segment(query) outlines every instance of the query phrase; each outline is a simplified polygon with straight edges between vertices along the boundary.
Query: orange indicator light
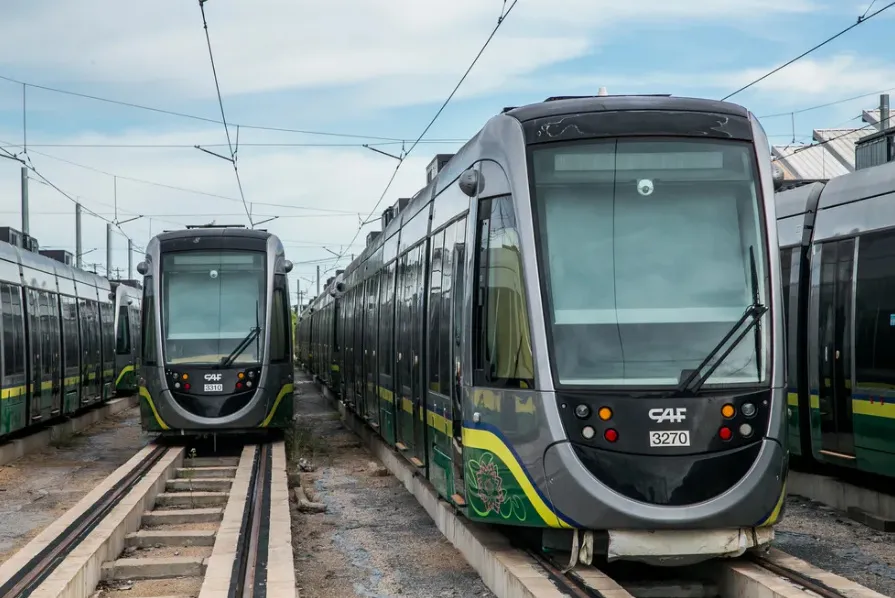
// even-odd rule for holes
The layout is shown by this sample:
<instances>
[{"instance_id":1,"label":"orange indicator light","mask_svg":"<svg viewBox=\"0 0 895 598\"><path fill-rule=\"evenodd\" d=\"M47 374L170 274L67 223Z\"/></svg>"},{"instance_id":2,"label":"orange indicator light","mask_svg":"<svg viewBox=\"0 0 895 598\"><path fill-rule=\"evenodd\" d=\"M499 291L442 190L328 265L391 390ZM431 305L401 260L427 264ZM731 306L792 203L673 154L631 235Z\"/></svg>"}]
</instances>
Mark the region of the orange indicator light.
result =
<instances>
[{"instance_id":1,"label":"orange indicator light","mask_svg":"<svg viewBox=\"0 0 895 598\"><path fill-rule=\"evenodd\" d=\"M611 409L607 407L601 407L598 412L599 418L604 421L610 420L613 414Z\"/></svg>"},{"instance_id":2,"label":"orange indicator light","mask_svg":"<svg viewBox=\"0 0 895 598\"><path fill-rule=\"evenodd\" d=\"M735 414L735 409L733 405L729 404L726 404L722 407L721 412L723 417L728 419L732 418Z\"/></svg>"}]
</instances>

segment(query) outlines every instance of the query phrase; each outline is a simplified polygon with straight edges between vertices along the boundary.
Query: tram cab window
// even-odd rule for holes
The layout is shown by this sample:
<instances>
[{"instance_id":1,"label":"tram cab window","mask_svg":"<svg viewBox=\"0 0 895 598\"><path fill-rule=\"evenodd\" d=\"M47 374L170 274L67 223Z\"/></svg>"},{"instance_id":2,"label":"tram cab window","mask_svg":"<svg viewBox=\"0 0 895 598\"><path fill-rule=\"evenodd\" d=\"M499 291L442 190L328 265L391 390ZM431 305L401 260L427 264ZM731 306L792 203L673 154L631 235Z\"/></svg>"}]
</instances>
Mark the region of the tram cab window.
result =
<instances>
[{"instance_id":1,"label":"tram cab window","mask_svg":"<svg viewBox=\"0 0 895 598\"><path fill-rule=\"evenodd\" d=\"M250 344L234 359L236 364L260 362L265 334L264 327L268 297L266 291L265 253L260 251L213 251L209 250L162 254L161 273L161 313L164 355L167 363L177 364L216 363L230 354L255 327L261 331Z\"/></svg>"},{"instance_id":2,"label":"tram cab window","mask_svg":"<svg viewBox=\"0 0 895 598\"><path fill-rule=\"evenodd\" d=\"M476 265L477 271L475 296L474 339L473 352L475 385L517 388L531 388L534 383L533 359L522 265L522 255L513 202L509 195L483 200L479 206Z\"/></svg>"},{"instance_id":3,"label":"tram cab window","mask_svg":"<svg viewBox=\"0 0 895 598\"><path fill-rule=\"evenodd\" d=\"M141 358L143 364L150 365L157 365L157 359L158 347L156 343L156 314L154 298L154 276L147 276L144 280L144 292L142 302L142 320L141 324L142 336L142 353Z\"/></svg>"},{"instance_id":4,"label":"tram cab window","mask_svg":"<svg viewBox=\"0 0 895 598\"><path fill-rule=\"evenodd\" d=\"M672 387L703 360L753 303L753 278L760 303L770 305L766 285L767 262L753 146L732 140L650 138L623 138L571 144L549 144L532 150L535 222L539 247L539 268L545 290L548 341L558 385ZM748 339L741 340L707 380L704 389L716 384L756 384L768 381L769 326L755 326Z\"/></svg>"},{"instance_id":5,"label":"tram cab window","mask_svg":"<svg viewBox=\"0 0 895 598\"><path fill-rule=\"evenodd\" d=\"M883 231L860 236L858 243L858 257L855 310L855 386L895 391L895 231Z\"/></svg>"},{"instance_id":6,"label":"tram cab window","mask_svg":"<svg viewBox=\"0 0 895 598\"><path fill-rule=\"evenodd\" d=\"M281 275L276 275L274 285L272 300L270 344L270 363L279 363L288 361L289 353L289 323L291 319L288 310L288 302L286 296L286 284L285 277Z\"/></svg>"},{"instance_id":7,"label":"tram cab window","mask_svg":"<svg viewBox=\"0 0 895 598\"><path fill-rule=\"evenodd\" d=\"M127 355L130 351L130 334L129 311L127 306L119 306L117 334L116 335L116 352L120 355Z\"/></svg>"}]
</instances>

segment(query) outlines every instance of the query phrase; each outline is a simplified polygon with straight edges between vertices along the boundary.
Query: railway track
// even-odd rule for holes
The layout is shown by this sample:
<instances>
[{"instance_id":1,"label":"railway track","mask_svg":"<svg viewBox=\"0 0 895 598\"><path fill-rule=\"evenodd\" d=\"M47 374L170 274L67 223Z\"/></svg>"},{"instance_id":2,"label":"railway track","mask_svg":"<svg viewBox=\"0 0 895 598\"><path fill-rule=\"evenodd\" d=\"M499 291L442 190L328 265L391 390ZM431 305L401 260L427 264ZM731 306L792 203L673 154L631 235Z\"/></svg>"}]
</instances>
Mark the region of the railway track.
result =
<instances>
[{"instance_id":1,"label":"railway track","mask_svg":"<svg viewBox=\"0 0 895 598\"><path fill-rule=\"evenodd\" d=\"M773 596L781 598L881 598L880 594L839 577L816 570L800 570L802 562L777 551L770 557L752 553L738 559L720 559L691 567L650 569L636 564L623 568L623 573L611 565L603 569L593 566L563 567L559 561L533 550L526 550L527 555L545 572L560 596L572 598L655 598L676 597L699 598L741 598L753 596ZM786 560L795 561L788 565Z\"/></svg>"},{"instance_id":2,"label":"railway track","mask_svg":"<svg viewBox=\"0 0 895 598\"><path fill-rule=\"evenodd\" d=\"M448 540L463 554L492 592L501 598L819 598L885 598L882 594L839 576L816 568L801 560L773 549L765 556L750 556L734 559L718 559L690 567L672 568L640 566L636 563L613 563L601 568L579 565L567 570L568 558L554 561L553 556L526 549L520 542L485 526L471 523L457 513L455 508L441 499L428 482L421 477L416 469L390 447L323 387L317 386L341 415L342 421L418 500Z\"/></svg>"},{"instance_id":3,"label":"railway track","mask_svg":"<svg viewBox=\"0 0 895 598\"><path fill-rule=\"evenodd\" d=\"M296 596L292 554L284 444L276 443L244 446L238 456L186 458L183 448L148 447L103 482L108 486L92 493L0 567L0 598L108 598L174 596L181 598L246 598L289 597Z\"/></svg>"}]
</instances>

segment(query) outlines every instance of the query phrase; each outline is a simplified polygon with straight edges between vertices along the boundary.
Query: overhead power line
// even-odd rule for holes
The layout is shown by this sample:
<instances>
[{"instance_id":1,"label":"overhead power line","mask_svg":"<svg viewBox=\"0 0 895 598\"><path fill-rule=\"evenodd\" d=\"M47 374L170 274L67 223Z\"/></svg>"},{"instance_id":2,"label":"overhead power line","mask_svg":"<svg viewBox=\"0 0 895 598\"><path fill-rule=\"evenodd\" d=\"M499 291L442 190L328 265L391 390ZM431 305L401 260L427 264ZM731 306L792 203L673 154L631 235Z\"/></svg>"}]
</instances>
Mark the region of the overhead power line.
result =
<instances>
[{"instance_id":1,"label":"overhead power line","mask_svg":"<svg viewBox=\"0 0 895 598\"><path fill-rule=\"evenodd\" d=\"M29 152L38 155L76 167L114 178L166 189L235 202L242 202L239 198L232 197L200 190L114 173L109 171L29 148ZM265 202L252 202L253 205L289 209L345 214L356 214L356 212L326 208ZM0 140L0 145L20 149L22 145L10 143Z\"/></svg>"},{"instance_id":2,"label":"overhead power line","mask_svg":"<svg viewBox=\"0 0 895 598\"><path fill-rule=\"evenodd\" d=\"M810 149L823 146L859 131L865 130L871 128L876 129L875 125L871 124L867 124L861 127L846 130L839 134L826 139L820 142L810 144L799 147L788 153L774 158L778 160L791 157L797 154ZM861 118L860 114L859 116L849 120L855 120Z\"/></svg>"},{"instance_id":3,"label":"overhead power line","mask_svg":"<svg viewBox=\"0 0 895 598\"><path fill-rule=\"evenodd\" d=\"M724 97L720 101L724 101L751 87L808 55L862 24L885 11L895 6L895 1L894 1L868 15L866 13L857 19L857 21L849 26L787 62L781 65Z\"/></svg>"},{"instance_id":4,"label":"overhead power line","mask_svg":"<svg viewBox=\"0 0 895 598\"><path fill-rule=\"evenodd\" d=\"M0 148L0 157L12 160L18 162L37 177L36 181L52 188L58 193L76 205L80 205L83 211L115 227L119 233L127 239L132 241L131 237L124 231L116 220L109 219L94 211L86 207L79 201L42 174L33 164L30 159L23 159L17 155L12 153L5 149ZM9 145L1 140L0 140L0 144Z\"/></svg>"},{"instance_id":5,"label":"overhead power line","mask_svg":"<svg viewBox=\"0 0 895 598\"><path fill-rule=\"evenodd\" d=\"M52 143L40 144L29 143L28 148L40 147L47 148L81 148L104 149L195 149L197 144L176 144L152 143L134 144L112 143ZM282 147L286 148L299 147L325 148L330 147L339 147L366 148L379 147L389 145L400 145L400 142L364 143L251 143L241 142L240 147L262 147L267 148ZM419 143L427 144L445 144L466 143L465 139L447 139L445 140L424 140ZM228 147L228 144L214 143L203 143L198 145L204 148L219 147Z\"/></svg>"},{"instance_id":6,"label":"overhead power line","mask_svg":"<svg viewBox=\"0 0 895 598\"><path fill-rule=\"evenodd\" d=\"M0 74L0 79L21 86L74 97L160 114L217 125L223 124L222 120L162 108L73 91L25 81ZM311 130L230 122L230 126L248 130L255 130L340 138L363 139L403 143L410 140L393 137ZM433 140L433 142L450 142L454 140Z\"/></svg>"},{"instance_id":7,"label":"overhead power line","mask_svg":"<svg viewBox=\"0 0 895 598\"><path fill-rule=\"evenodd\" d=\"M499 16L496 24L480 49L460 79L421 133L407 151L402 153L394 170L380 197L367 217L360 224L348 246L353 245L364 225L376 211L388 192L405 160L421 141L439 117L455 95L502 25L519 1L513 0L509 7ZM347 249L339 253L339 261L346 255ZM335 268L338 262L331 269Z\"/></svg>"},{"instance_id":8,"label":"overhead power line","mask_svg":"<svg viewBox=\"0 0 895 598\"><path fill-rule=\"evenodd\" d=\"M207 0L198 0L201 14L214 81L218 103L221 115L221 119L225 132L230 155L228 159L232 165L237 183L240 196L250 227L254 229L254 224L251 212L245 198L244 192L237 164L238 136L239 129L237 127L237 150L235 150L231 140L229 128L227 124L220 87L215 65L211 41L204 9L204 5ZM202 150L215 156L222 157L218 154ZM197 145L196 149L203 149Z\"/></svg>"},{"instance_id":9,"label":"overhead power line","mask_svg":"<svg viewBox=\"0 0 895 598\"><path fill-rule=\"evenodd\" d=\"M799 114L819 109L833 106L852 101L895 91L895 88L890 88L866 93L825 103L786 112L782 112L757 117L760 119L766 119Z\"/></svg>"}]
</instances>

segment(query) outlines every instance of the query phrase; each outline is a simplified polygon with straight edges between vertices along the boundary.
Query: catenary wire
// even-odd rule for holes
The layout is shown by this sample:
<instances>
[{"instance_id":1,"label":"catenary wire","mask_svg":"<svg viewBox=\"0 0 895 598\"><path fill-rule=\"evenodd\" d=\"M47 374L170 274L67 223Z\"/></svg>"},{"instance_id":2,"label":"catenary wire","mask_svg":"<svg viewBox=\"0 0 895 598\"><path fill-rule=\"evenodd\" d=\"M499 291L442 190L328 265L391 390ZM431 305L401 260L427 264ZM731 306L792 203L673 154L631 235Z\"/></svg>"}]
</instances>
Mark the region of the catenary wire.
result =
<instances>
[{"instance_id":1,"label":"catenary wire","mask_svg":"<svg viewBox=\"0 0 895 598\"><path fill-rule=\"evenodd\" d=\"M405 160L417 146L448 105L478 61L506 19L517 4L519 0L513 0L512 4L506 10L502 12L490 34L458 82L423 130L408 150L402 154L384 190L368 215L359 226L348 246L353 245L364 225L376 211L388 192ZM339 261L346 255L347 249L339 254ZM335 269L338 262L330 269Z\"/></svg>"},{"instance_id":2,"label":"catenary wire","mask_svg":"<svg viewBox=\"0 0 895 598\"><path fill-rule=\"evenodd\" d=\"M895 6L895 1L894 1L868 15L860 17L856 22L790 60L720 99L724 101L751 87L808 55L869 20L874 17Z\"/></svg>"}]
</instances>

